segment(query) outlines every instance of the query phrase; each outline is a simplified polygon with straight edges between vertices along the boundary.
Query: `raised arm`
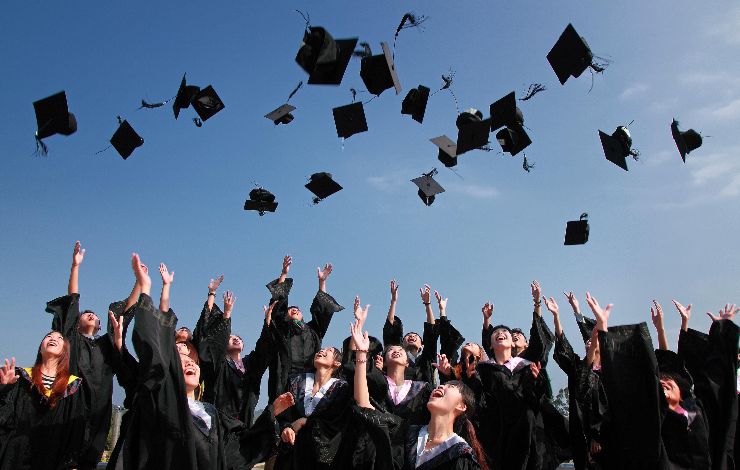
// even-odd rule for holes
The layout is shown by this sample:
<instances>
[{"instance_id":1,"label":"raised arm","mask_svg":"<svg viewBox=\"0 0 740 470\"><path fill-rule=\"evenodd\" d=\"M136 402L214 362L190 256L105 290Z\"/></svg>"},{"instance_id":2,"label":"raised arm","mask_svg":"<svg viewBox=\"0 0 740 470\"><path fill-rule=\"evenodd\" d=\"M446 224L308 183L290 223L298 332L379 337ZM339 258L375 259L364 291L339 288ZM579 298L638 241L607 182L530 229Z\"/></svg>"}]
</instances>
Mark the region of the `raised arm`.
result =
<instances>
[{"instance_id":1,"label":"raised arm","mask_svg":"<svg viewBox=\"0 0 740 470\"><path fill-rule=\"evenodd\" d=\"M446 306L449 299L443 298L436 289L434 293L438 304L440 314L440 318L436 325L440 343L440 353L446 356L449 361L456 362L458 358L458 350L464 343L465 339L449 320L446 315Z\"/></svg>"},{"instance_id":2,"label":"raised arm","mask_svg":"<svg viewBox=\"0 0 740 470\"><path fill-rule=\"evenodd\" d=\"M425 307L426 317L426 322L432 325L436 324L435 323L435 319L430 300L431 296L431 289L429 285L425 284L423 288L420 288L420 295L422 303Z\"/></svg>"},{"instance_id":3,"label":"raised arm","mask_svg":"<svg viewBox=\"0 0 740 470\"><path fill-rule=\"evenodd\" d=\"M681 331L688 331L688 326L691 315L691 309L692 305L690 303L686 308L674 298L673 303L681 317Z\"/></svg>"},{"instance_id":4,"label":"raised arm","mask_svg":"<svg viewBox=\"0 0 740 470\"><path fill-rule=\"evenodd\" d=\"M76 241L75 245L74 245L72 262L68 286L68 295L77 294L79 293L79 267L84 260L85 250L81 246L80 241Z\"/></svg>"},{"instance_id":5,"label":"raised arm","mask_svg":"<svg viewBox=\"0 0 740 470\"><path fill-rule=\"evenodd\" d=\"M531 291L533 300L534 308L533 313L536 315L541 317L541 300L542 296L540 284L536 279L531 284Z\"/></svg>"},{"instance_id":6,"label":"raised arm","mask_svg":"<svg viewBox=\"0 0 740 470\"><path fill-rule=\"evenodd\" d=\"M319 285L319 292L326 292L326 282L330 275L333 269L333 265L331 263L327 263L323 269L317 266L317 274Z\"/></svg>"},{"instance_id":7,"label":"raised arm","mask_svg":"<svg viewBox=\"0 0 740 470\"><path fill-rule=\"evenodd\" d=\"M208 285L208 294L206 307L209 314L212 310L215 302L216 293L220 285L224 279L224 275L222 274L215 279L211 279Z\"/></svg>"},{"instance_id":8,"label":"raised arm","mask_svg":"<svg viewBox=\"0 0 740 470\"><path fill-rule=\"evenodd\" d=\"M559 308L556 302L552 296L549 300L543 296L543 300L548 311L552 312L556 338L559 338L563 336L563 331L561 323L559 317Z\"/></svg>"},{"instance_id":9,"label":"raised arm","mask_svg":"<svg viewBox=\"0 0 740 470\"><path fill-rule=\"evenodd\" d=\"M660 304L655 300L653 300L654 307L650 307L651 318L656 331L658 337L659 349L664 350L669 350L667 338L664 326L664 320L662 308Z\"/></svg>"},{"instance_id":10,"label":"raised arm","mask_svg":"<svg viewBox=\"0 0 740 470\"><path fill-rule=\"evenodd\" d=\"M483 324L481 338L481 344L487 354L492 357L493 353L491 349L491 338L492 330L493 326L490 324L490 320L494 311L495 306L491 301L485 303L481 310L483 317Z\"/></svg>"},{"instance_id":11,"label":"raised arm","mask_svg":"<svg viewBox=\"0 0 740 470\"><path fill-rule=\"evenodd\" d=\"M370 402L370 398L367 381L367 371L365 365L368 359L368 352L370 343L367 331L362 332L361 320L357 320L349 326L355 353L354 390L354 397L359 407L375 409ZM366 316L369 309L369 304L363 309L361 309L358 297L356 303L355 317L358 318L363 315Z\"/></svg>"},{"instance_id":12,"label":"raised arm","mask_svg":"<svg viewBox=\"0 0 740 470\"><path fill-rule=\"evenodd\" d=\"M329 263L324 266L323 270L317 267L317 275L319 283L319 290L316 295L311 306L310 311L312 315L312 319L306 324L317 332L320 338L324 337L334 313L345 309L339 305L333 297L326 292L326 282L333 269L332 265Z\"/></svg>"},{"instance_id":13,"label":"raised arm","mask_svg":"<svg viewBox=\"0 0 740 470\"><path fill-rule=\"evenodd\" d=\"M596 319L596 328L597 330L606 332L608 329L608 320L613 304L609 304L604 308L601 307L596 299L590 296L590 293L587 292L586 296L587 302L593 313Z\"/></svg>"},{"instance_id":14,"label":"raised arm","mask_svg":"<svg viewBox=\"0 0 740 470\"><path fill-rule=\"evenodd\" d=\"M283 260L282 268L281 273L278 279L278 284L282 284L286 279L289 272L290 265L292 264L292 257L288 255L286 255Z\"/></svg>"},{"instance_id":15,"label":"raised arm","mask_svg":"<svg viewBox=\"0 0 740 470\"><path fill-rule=\"evenodd\" d=\"M109 321L112 328L112 336L113 343L116 349L119 353L122 351L123 343L123 338L124 316L119 316L117 320L115 313L109 310Z\"/></svg>"},{"instance_id":16,"label":"raised arm","mask_svg":"<svg viewBox=\"0 0 740 470\"><path fill-rule=\"evenodd\" d=\"M387 318L387 324L393 325L395 320L395 316L397 300L398 295L397 294L399 286L394 279L390 283L391 299L388 313Z\"/></svg>"},{"instance_id":17,"label":"raised arm","mask_svg":"<svg viewBox=\"0 0 740 470\"><path fill-rule=\"evenodd\" d=\"M160 299L159 309L163 312L168 312L170 308L170 288L172 283L174 279L174 271L170 273L164 263L160 263L159 267L159 271L163 282Z\"/></svg>"}]
</instances>

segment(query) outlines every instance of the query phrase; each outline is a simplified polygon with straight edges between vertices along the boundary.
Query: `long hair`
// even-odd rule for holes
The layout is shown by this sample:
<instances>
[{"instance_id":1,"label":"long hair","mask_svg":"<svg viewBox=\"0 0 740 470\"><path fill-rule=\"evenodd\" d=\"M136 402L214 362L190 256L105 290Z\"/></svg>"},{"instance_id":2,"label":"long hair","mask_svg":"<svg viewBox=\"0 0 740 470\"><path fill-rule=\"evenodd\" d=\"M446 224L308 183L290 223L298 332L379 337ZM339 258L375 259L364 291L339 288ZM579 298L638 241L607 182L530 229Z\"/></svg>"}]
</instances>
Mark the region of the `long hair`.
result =
<instances>
[{"instance_id":1,"label":"long hair","mask_svg":"<svg viewBox=\"0 0 740 470\"><path fill-rule=\"evenodd\" d=\"M70 375L69 369L70 351L70 344L68 340L63 337L63 347L61 355L59 356L56 368L56 376L51 388L51 392L48 398L48 404L49 408L55 408L59 399L63 398L67 387ZM41 344L39 344L36 360L31 372L32 388L36 389L42 396L46 396L46 388L43 383L42 375L42 366L43 362L41 352ZM53 331L44 336L54 332Z\"/></svg>"},{"instance_id":2,"label":"long hair","mask_svg":"<svg viewBox=\"0 0 740 470\"><path fill-rule=\"evenodd\" d=\"M334 353L334 361L337 362L342 363L343 355L341 351L337 348L335 347L331 347ZM332 377L338 378L342 376L343 369L341 365L340 366L336 368L332 374Z\"/></svg>"},{"instance_id":3,"label":"long hair","mask_svg":"<svg viewBox=\"0 0 740 470\"><path fill-rule=\"evenodd\" d=\"M466 411L457 417L453 425L453 430L459 435L464 438L473 450L481 470L489 470L487 457L478 439L474 426L468 417L476 415L476 400L475 395L471 388L459 381L455 380L446 383L449 385L454 386L460 391L463 401L466 406Z\"/></svg>"},{"instance_id":4,"label":"long hair","mask_svg":"<svg viewBox=\"0 0 740 470\"><path fill-rule=\"evenodd\" d=\"M466 365L463 358L463 354L461 351L460 357L460 361L452 367L453 376L457 380L462 380L464 374L466 369ZM478 347L480 352L480 356L476 356L476 362L482 362L488 360L488 357L483 347L476 343L472 343Z\"/></svg>"},{"instance_id":5,"label":"long hair","mask_svg":"<svg viewBox=\"0 0 740 470\"><path fill-rule=\"evenodd\" d=\"M179 341L185 344L188 348L189 351L187 355L194 363L200 367L200 361L199 354L196 347L192 343L188 341ZM203 381L201 380L195 394L195 399L200 401L203 396L205 386Z\"/></svg>"}]
</instances>

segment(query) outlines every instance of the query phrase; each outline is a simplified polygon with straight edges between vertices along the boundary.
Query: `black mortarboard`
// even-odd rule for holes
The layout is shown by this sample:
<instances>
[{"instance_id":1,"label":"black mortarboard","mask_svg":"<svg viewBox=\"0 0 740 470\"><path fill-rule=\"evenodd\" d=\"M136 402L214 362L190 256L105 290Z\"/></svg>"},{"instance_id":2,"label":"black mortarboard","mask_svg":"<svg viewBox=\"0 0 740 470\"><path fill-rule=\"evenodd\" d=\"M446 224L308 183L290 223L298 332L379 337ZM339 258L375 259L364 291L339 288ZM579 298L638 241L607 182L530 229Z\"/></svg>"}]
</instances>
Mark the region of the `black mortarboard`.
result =
<instances>
[{"instance_id":1,"label":"black mortarboard","mask_svg":"<svg viewBox=\"0 0 740 470\"><path fill-rule=\"evenodd\" d=\"M265 115L265 119L266 118L274 122L275 125L282 124L287 124L293 121L294 117L291 112L297 108L287 103L282 105L276 109Z\"/></svg>"},{"instance_id":2,"label":"black mortarboard","mask_svg":"<svg viewBox=\"0 0 740 470\"><path fill-rule=\"evenodd\" d=\"M482 113L476 109L471 109L460 114L456 120L456 124L458 128L458 138L456 144L456 154L459 156L471 150L477 149L489 143L490 127L490 120L486 119L482 119Z\"/></svg>"},{"instance_id":3,"label":"black mortarboard","mask_svg":"<svg viewBox=\"0 0 740 470\"><path fill-rule=\"evenodd\" d=\"M225 106L216 92L211 85L210 85L195 94L192 101L192 106L202 121L206 121L223 109Z\"/></svg>"},{"instance_id":4,"label":"black mortarboard","mask_svg":"<svg viewBox=\"0 0 740 470\"><path fill-rule=\"evenodd\" d=\"M579 330L583 340L584 344L588 342L591 338L591 336L596 324L596 321L579 313L574 312Z\"/></svg>"},{"instance_id":5,"label":"black mortarboard","mask_svg":"<svg viewBox=\"0 0 740 470\"><path fill-rule=\"evenodd\" d=\"M321 172L311 175L310 180L305 186L308 189L316 196L313 203L317 203L335 193L343 189L341 185L334 181L331 174L326 172Z\"/></svg>"},{"instance_id":6,"label":"black mortarboard","mask_svg":"<svg viewBox=\"0 0 740 470\"><path fill-rule=\"evenodd\" d=\"M398 95L401 91L401 86L396 72L392 54L387 44L382 41L383 54L375 55L362 58L360 75L368 91L375 95L379 95L385 90L393 87Z\"/></svg>"},{"instance_id":7,"label":"black mortarboard","mask_svg":"<svg viewBox=\"0 0 740 470\"><path fill-rule=\"evenodd\" d=\"M77 124L75 116L68 111L68 106L65 92L62 91L46 98L33 102L37 123L36 139L40 140L55 134L60 134L68 136L74 133L77 129Z\"/></svg>"},{"instance_id":8,"label":"black mortarboard","mask_svg":"<svg viewBox=\"0 0 740 470\"><path fill-rule=\"evenodd\" d=\"M657 362L658 368L661 376L665 375L671 377L676 383L681 391L682 399L686 399L691 397L694 383L693 378L687 369L684 360L675 352L668 350L662 350L658 349L654 351Z\"/></svg>"},{"instance_id":9,"label":"black mortarboard","mask_svg":"<svg viewBox=\"0 0 740 470\"><path fill-rule=\"evenodd\" d=\"M511 127L517 125L523 125L524 119L523 114L516 104L515 92L511 92L505 96L490 105L490 110L491 130L493 131L505 126Z\"/></svg>"},{"instance_id":10,"label":"black mortarboard","mask_svg":"<svg viewBox=\"0 0 740 470\"><path fill-rule=\"evenodd\" d=\"M412 119L420 123L423 123L423 121L427 104L430 94L430 88L420 85L416 88L411 89L403 100L401 114L407 115L411 115Z\"/></svg>"},{"instance_id":11,"label":"black mortarboard","mask_svg":"<svg viewBox=\"0 0 740 470\"><path fill-rule=\"evenodd\" d=\"M351 104L339 107L333 109L333 114L338 137L346 139L355 134L368 131L368 128L365 116L363 102L356 102Z\"/></svg>"},{"instance_id":12,"label":"black mortarboard","mask_svg":"<svg viewBox=\"0 0 740 470\"><path fill-rule=\"evenodd\" d=\"M558 78L561 84L565 84L570 75L577 79L592 63L593 59L593 54L590 49L584 38L580 37L571 23L569 24L559 38L553 47L547 55L547 59Z\"/></svg>"},{"instance_id":13,"label":"black mortarboard","mask_svg":"<svg viewBox=\"0 0 740 470\"><path fill-rule=\"evenodd\" d=\"M125 160L132 154L135 149L143 145L144 141L126 120L123 120L116 131L113 135L110 140L111 145L115 148L122 158Z\"/></svg>"},{"instance_id":14,"label":"black mortarboard","mask_svg":"<svg viewBox=\"0 0 740 470\"><path fill-rule=\"evenodd\" d=\"M682 160L685 164L685 156L702 145L703 140L701 134L692 129L683 132L678 129L679 122L673 119L671 126L672 135L675 142L681 155Z\"/></svg>"},{"instance_id":15,"label":"black mortarboard","mask_svg":"<svg viewBox=\"0 0 740 470\"><path fill-rule=\"evenodd\" d=\"M631 150L632 140L631 136L628 130L625 126L619 126L611 136L599 130L599 135L606 159L627 171L628 169L626 162L626 158L636 154Z\"/></svg>"},{"instance_id":16,"label":"black mortarboard","mask_svg":"<svg viewBox=\"0 0 740 470\"><path fill-rule=\"evenodd\" d=\"M588 214L583 213L578 221L568 221L566 228L564 245L575 245L584 244L588 241L589 233Z\"/></svg>"},{"instance_id":17,"label":"black mortarboard","mask_svg":"<svg viewBox=\"0 0 740 470\"><path fill-rule=\"evenodd\" d=\"M449 168L457 165L457 145L450 138L445 135L441 136L430 139L430 141L436 145L439 148L438 159L444 166Z\"/></svg>"},{"instance_id":18,"label":"black mortarboard","mask_svg":"<svg viewBox=\"0 0 740 470\"><path fill-rule=\"evenodd\" d=\"M421 176L411 180L419 189L418 194L422 201L429 207L435 200L435 195L445 191L443 187L435 180L433 179L433 175L437 173L437 169L433 169L432 171Z\"/></svg>"},{"instance_id":19,"label":"black mortarboard","mask_svg":"<svg viewBox=\"0 0 740 470\"><path fill-rule=\"evenodd\" d=\"M200 87L192 85L187 85L186 80L186 74L184 74L173 104L173 110L176 120L179 116L180 110L188 108L192 102L196 94L200 92Z\"/></svg>"},{"instance_id":20,"label":"black mortarboard","mask_svg":"<svg viewBox=\"0 0 740 470\"><path fill-rule=\"evenodd\" d=\"M258 211L259 215L263 216L265 212L275 212L278 204L275 200L275 196L264 188L255 188L249 192L249 199L245 201L244 210L253 210Z\"/></svg>"},{"instance_id":21,"label":"black mortarboard","mask_svg":"<svg viewBox=\"0 0 740 470\"><path fill-rule=\"evenodd\" d=\"M532 142L522 125L516 124L512 125L512 126L499 130L496 135L497 140L501 146L503 152L507 152L514 156L527 147L532 143Z\"/></svg>"},{"instance_id":22,"label":"black mortarboard","mask_svg":"<svg viewBox=\"0 0 740 470\"><path fill-rule=\"evenodd\" d=\"M336 85L340 84L357 42L357 38L335 40L323 27L308 27L304 34L303 43L296 56L295 60L309 75L308 84L319 84Z\"/></svg>"}]
</instances>

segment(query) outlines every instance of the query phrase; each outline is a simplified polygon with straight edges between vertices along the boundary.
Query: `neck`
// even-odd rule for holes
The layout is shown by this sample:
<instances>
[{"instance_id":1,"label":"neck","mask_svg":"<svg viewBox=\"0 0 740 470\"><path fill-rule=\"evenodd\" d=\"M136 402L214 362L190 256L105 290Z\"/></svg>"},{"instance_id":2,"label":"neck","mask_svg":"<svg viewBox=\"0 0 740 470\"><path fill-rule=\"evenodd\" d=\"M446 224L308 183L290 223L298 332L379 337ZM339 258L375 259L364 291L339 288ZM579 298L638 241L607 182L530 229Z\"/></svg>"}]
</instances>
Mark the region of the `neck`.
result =
<instances>
[{"instance_id":1,"label":"neck","mask_svg":"<svg viewBox=\"0 0 740 470\"><path fill-rule=\"evenodd\" d=\"M187 392L187 398L195 400L195 389L188 389Z\"/></svg>"},{"instance_id":2,"label":"neck","mask_svg":"<svg viewBox=\"0 0 740 470\"><path fill-rule=\"evenodd\" d=\"M387 368L387 377L391 379L395 384L399 386L404 384L405 378L405 367L401 365L395 364L389 364Z\"/></svg>"},{"instance_id":3,"label":"neck","mask_svg":"<svg viewBox=\"0 0 740 470\"><path fill-rule=\"evenodd\" d=\"M58 363L58 358L42 358L41 371L42 373L48 376L56 376L57 369Z\"/></svg>"},{"instance_id":4,"label":"neck","mask_svg":"<svg viewBox=\"0 0 740 470\"><path fill-rule=\"evenodd\" d=\"M512 352L511 348L504 348L502 349L498 349L494 350L494 355L496 363L502 365L512 357Z\"/></svg>"},{"instance_id":5,"label":"neck","mask_svg":"<svg viewBox=\"0 0 740 470\"><path fill-rule=\"evenodd\" d=\"M228 352L228 356L235 362L237 362L241 360L240 350L235 350L234 351L230 351Z\"/></svg>"},{"instance_id":6,"label":"neck","mask_svg":"<svg viewBox=\"0 0 740 470\"><path fill-rule=\"evenodd\" d=\"M332 376L332 368L321 367L316 369L315 376L314 384L319 388L326 384Z\"/></svg>"},{"instance_id":7,"label":"neck","mask_svg":"<svg viewBox=\"0 0 740 470\"><path fill-rule=\"evenodd\" d=\"M428 425L429 441L435 443L439 443L444 441L453 434L454 415L450 414L432 414L430 421Z\"/></svg>"},{"instance_id":8,"label":"neck","mask_svg":"<svg viewBox=\"0 0 740 470\"><path fill-rule=\"evenodd\" d=\"M85 328L79 328L78 330L82 335L91 336L95 334L95 331L96 327L92 326L93 327Z\"/></svg>"}]
</instances>

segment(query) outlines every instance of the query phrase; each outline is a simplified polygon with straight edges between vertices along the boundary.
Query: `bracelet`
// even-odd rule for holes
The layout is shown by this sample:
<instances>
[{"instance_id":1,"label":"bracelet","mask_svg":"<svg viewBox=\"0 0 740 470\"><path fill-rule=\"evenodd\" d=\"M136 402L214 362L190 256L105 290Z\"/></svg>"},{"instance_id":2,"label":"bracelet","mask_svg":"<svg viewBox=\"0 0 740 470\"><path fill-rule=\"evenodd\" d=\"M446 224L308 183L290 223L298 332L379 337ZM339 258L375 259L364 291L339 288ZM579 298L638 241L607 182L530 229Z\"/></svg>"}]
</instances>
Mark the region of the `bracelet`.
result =
<instances>
[{"instance_id":1,"label":"bracelet","mask_svg":"<svg viewBox=\"0 0 740 470\"><path fill-rule=\"evenodd\" d=\"M360 364L367 363L367 359L355 359L354 362L356 364Z\"/></svg>"},{"instance_id":2,"label":"bracelet","mask_svg":"<svg viewBox=\"0 0 740 470\"><path fill-rule=\"evenodd\" d=\"M209 291L208 296L214 296L214 298L216 294L214 293L216 292L210 292Z\"/></svg>"},{"instance_id":3,"label":"bracelet","mask_svg":"<svg viewBox=\"0 0 740 470\"><path fill-rule=\"evenodd\" d=\"M539 307L541 306L541 302L542 301L538 300L534 302L534 306Z\"/></svg>"},{"instance_id":4,"label":"bracelet","mask_svg":"<svg viewBox=\"0 0 740 470\"><path fill-rule=\"evenodd\" d=\"M368 350L354 349L354 352L364 353L368 353L370 351Z\"/></svg>"},{"instance_id":5,"label":"bracelet","mask_svg":"<svg viewBox=\"0 0 740 470\"><path fill-rule=\"evenodd\" d=\"M422 303L426 306L429 306L430 304L430 302L424 302Z\"/></svg>"}]
</instances>

